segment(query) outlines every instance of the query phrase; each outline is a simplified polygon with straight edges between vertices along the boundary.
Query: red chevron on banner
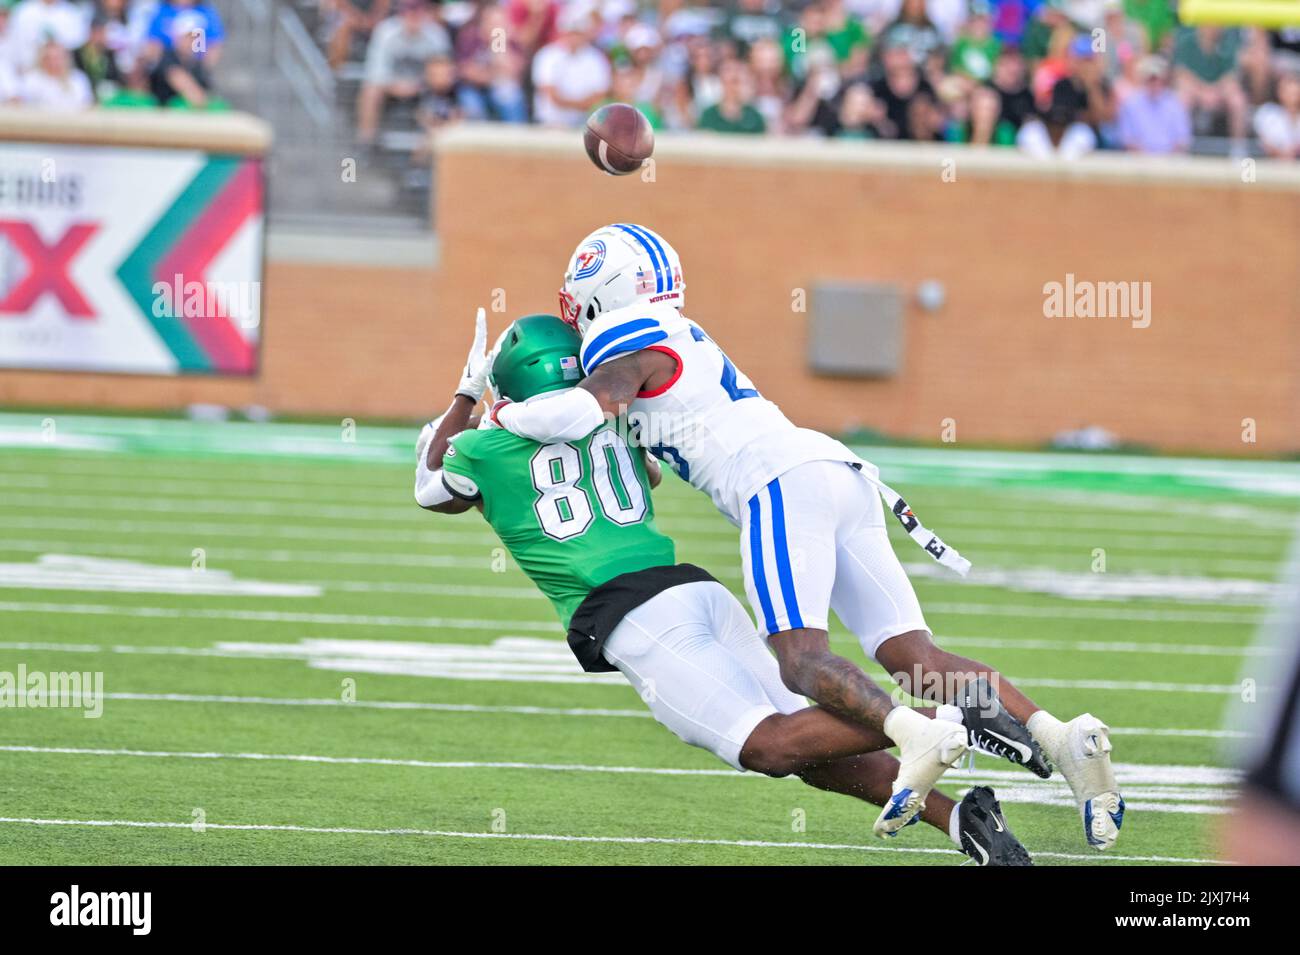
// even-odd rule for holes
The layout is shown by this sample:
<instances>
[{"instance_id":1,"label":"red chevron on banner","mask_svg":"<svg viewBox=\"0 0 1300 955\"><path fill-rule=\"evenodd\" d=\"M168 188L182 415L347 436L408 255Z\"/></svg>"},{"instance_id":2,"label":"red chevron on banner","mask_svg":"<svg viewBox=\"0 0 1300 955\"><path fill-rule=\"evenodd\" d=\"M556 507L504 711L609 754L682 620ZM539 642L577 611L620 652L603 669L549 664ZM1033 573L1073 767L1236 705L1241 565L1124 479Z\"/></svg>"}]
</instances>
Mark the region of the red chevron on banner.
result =
<instances>
[{"instance_id":1,"label":"red chevron on banner","mask_svg":"<svg viewBox=\"0 0 1300 955\"><path fill-rule=\"evenodd\" d=\"M99 229L99 224L79 223L71 225L58 241L48 247L29 222L0 220L0 233L27 262L28 272L0 301L0 314L25 314L44 293L54 294L68 316L83 319L94 318L96 313L71 280L68 272L72 259Z\"/></svg>"}]
</instances>

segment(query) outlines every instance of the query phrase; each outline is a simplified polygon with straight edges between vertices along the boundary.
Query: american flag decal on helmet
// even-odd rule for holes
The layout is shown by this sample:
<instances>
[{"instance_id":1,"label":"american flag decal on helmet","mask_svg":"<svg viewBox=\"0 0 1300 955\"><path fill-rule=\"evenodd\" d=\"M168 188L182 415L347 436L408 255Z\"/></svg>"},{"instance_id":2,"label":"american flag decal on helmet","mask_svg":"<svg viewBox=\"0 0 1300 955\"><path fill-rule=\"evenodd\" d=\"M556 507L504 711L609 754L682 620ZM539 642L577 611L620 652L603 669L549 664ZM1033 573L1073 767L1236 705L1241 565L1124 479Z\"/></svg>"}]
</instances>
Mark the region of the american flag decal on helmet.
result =
<instances>
[{"instance_id":1,"label":"american flag decal on helmet","mask_svg":"<svg viewBox=\"0 0 1300 955\"><path fill-rule=\"evenodd\" d=\"M647 272L643 269L638 268L636 275L636 294L642 294L654 292L656 288L656 279L654 275Z\"/></svg>"},{"instance_id":2,"label":"american flag decal on helmet","mask_svg":"<svg viewBox=\"0 0 1300 955\"><path fill-rule=\"evenodd\" d=\"M578 361L576 356L565 356L560 359L560 366L564 380L575 380L579 378L580 374L578 366Z\"/></svg>"}]
</instances>

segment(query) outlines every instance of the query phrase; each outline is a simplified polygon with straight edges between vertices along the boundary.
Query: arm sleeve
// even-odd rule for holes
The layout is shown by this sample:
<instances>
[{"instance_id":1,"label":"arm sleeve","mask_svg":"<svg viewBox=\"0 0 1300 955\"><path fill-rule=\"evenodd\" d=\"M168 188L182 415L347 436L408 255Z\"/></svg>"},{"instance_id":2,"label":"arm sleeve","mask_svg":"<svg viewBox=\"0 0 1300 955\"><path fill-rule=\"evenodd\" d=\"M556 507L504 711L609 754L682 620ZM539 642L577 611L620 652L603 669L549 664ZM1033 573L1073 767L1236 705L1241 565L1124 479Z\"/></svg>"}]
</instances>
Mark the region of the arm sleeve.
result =
<instances>
[{"instance_id":1,"label":"arm sleeve","mask_svg":"<svg viewBox=\"0 0 1300 955\"><path fill-rule=\"evenodd\" d=\"M422 460L417 468L414 497L417 503L422 507L433 507L447 503L453 499L453 495L444 481L444 473L442 469L429 470Z\"/></svg>"},{"instance_id":2,"label":"arm sleeve","mask_svg":"<svg viewBox=\"0 0 1300 955\"><path fill-rule=\"evenodd\" d=\"M454 438L443 461L443 467L432 469L428 468L426 451L437 425L436 421L424 426L417 447L417 463L414 496L417 503L422 507L433 507L449 502L455 497L467 500L476 500L480 496L476 485L472 478L472 466L469 462L467 453L458 454L454 446L467 432Z\"/></svg>"},{"instance_id":3,"label":"arm sleeve","mask_svg":"<svg viewBox=\"0 0 1300 955\"><path fill-rule=\"evenodd\" d=\"M501 427L515 434L543 444L577 440L586 436L604 423L604 414L596 397L590 392L581 388L574 388L565 394L541 401L510 404L498 411L496 418Z\"/></svg>"}]
</instances>

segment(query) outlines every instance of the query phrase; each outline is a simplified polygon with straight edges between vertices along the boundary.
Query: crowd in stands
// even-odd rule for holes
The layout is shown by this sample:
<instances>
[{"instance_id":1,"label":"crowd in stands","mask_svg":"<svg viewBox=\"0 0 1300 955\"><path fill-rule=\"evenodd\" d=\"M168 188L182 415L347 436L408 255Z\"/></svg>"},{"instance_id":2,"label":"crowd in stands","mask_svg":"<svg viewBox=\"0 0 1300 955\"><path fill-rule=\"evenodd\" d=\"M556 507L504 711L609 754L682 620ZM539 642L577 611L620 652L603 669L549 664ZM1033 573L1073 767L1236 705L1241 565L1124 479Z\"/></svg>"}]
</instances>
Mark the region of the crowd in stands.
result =
<instances>
[{"instance_id":1,"label":"crowd in stands","mask_svg":"<svg viewBox=\"0 0 1300 955\"><path fill-rule=\"evenodd\" d=\"M0 105L23 105L50 111L83 110L97 105L108 107L166 107L196 109L221 109L225 105L213 91L211 74L220 59L225 34L217 11L204 0L97 0L79 3L68 0L0 0Z\"/></svg>"},{"instance_id":2,"label":"crowd in stands","mask_svg":"<svg viewBox=\"0 0 1300 955\"><path fill-rule=\"evenodd\" d=\"M1300 28L1276 31L1181 25L1175 0L759 0L637 2L633 0L513 0L431 3L426 0L324 0L331 63L364 58L364 78L358 106L358 139L372 143L389 104L404 100L426 128L464 118L578 127L592 108L607 101L633 102L661 129L837 138L960 142L1018 149L1031 155L1075 157L1098 149L1180 154L1217 141L1235 155L1253 150L1284 159L1300 155Z\"/></svg>"},{"instance_id":3,"label":"crowd in stands","mask_svg":"<svg viewBox=\"0 0 1300 955\"><path fill-rule=\"evenodd\" d=\"M1077 156L1099 149L1178 154L1218 140L1234 155L1252 151L1279 158L1300 157L1300 28L1277 30L1182 25L1173 0L662 0L318 0L328 61L339 71L358 61L357 136L362 145L374 143L388 116L412 116L412 128L433 128L463 119L576 127L596 105L611 101L633 102L662 130L700 129L729 134L958 142L1019 149L1034 156ZM225 40L221 17L207 0L0 0L0 102L64 111L98 105L223 109L212 82Z\"/></svg>"}]
</instances>

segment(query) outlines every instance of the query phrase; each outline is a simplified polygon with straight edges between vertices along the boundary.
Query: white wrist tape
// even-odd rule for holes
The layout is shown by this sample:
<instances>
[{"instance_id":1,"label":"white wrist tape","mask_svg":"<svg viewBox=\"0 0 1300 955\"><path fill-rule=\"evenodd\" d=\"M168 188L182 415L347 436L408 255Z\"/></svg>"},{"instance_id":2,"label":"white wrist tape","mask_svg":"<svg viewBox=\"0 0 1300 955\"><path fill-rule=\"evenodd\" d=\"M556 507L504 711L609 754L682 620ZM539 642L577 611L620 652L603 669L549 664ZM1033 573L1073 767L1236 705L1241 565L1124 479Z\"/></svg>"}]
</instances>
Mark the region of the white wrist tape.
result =
<instances>
[{"instance_id":1,"label":"white wrist tape","mask_svg":"<svg viewBox=\"0 0 1300 955\"><path fill-rule=\"evenodd\" d=\"M598 400L591 392L581 388L573 388L569 392L540 400L507 405L498 412L497 421L504 428L520 436L545 444L577 440L586 436L604 423L605 417Z\"/></svg>"}]
</instances>

